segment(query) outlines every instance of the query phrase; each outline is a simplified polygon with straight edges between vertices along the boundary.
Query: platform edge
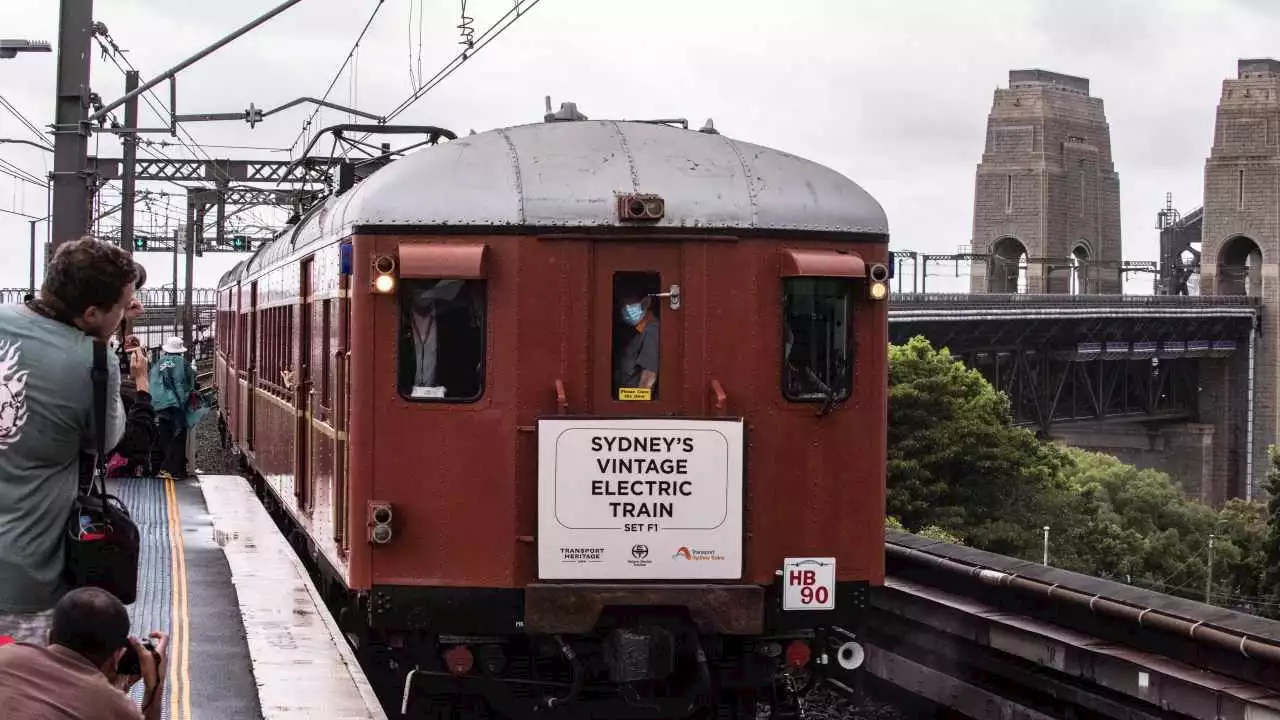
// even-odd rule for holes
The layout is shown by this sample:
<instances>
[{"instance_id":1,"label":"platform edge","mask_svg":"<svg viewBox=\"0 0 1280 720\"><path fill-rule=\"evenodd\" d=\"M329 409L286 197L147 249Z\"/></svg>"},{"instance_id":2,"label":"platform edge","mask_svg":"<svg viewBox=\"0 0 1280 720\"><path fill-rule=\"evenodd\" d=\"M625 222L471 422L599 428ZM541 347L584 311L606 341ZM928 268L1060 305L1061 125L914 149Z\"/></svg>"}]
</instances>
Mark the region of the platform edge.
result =
<instances>
[{"instance_id":1,"label":"platform edge","mask_svg":"<svg viewBox=\"0 0 1280 720\"><path fill-rule=\"evenodd\" d=\"M250 524L268 523L272 529L270 542L283 552L291 564L299 583L305 588L326 630L330 643L336 650L366 710L368 720L389 720L347 640L326 606L305 565L288 544L255 496L247 504L252 506ZM244 524L245 518L235 518L225 510L228 505L237 506L243 504L227 500L229 495L252 496L248 480L239 476L215 475L198 476L197 483L202 492L215 531L221 527ZM297 715L287 710L271 707L264 700L259 689L260 698L264 720L287 720ZM262 658L254 657L255 643L250 643L250 659L256 666ZM232 583L239 585L236 564L231 564ZM245 631L250 638L257 630L246 624ZM227 554L235 551L231 544L222 547ZM256 684L261 688L260 679Z\"/></svg>"}]
</instances>

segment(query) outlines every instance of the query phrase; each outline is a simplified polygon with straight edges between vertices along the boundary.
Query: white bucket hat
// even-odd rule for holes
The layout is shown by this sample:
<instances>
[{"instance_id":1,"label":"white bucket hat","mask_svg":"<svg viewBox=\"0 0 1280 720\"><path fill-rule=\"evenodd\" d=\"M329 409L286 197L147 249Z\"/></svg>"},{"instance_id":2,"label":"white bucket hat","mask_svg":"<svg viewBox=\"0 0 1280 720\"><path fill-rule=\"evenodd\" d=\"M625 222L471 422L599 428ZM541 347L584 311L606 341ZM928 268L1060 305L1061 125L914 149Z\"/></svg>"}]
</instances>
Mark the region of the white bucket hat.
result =
<instances>
[{"instance_id":1,"label":"white bucket hat","mask_svg":"<svg viewBox=\"0 0 1280 720\"><path fill-rule=\"evenodd\" d=\"M182 340L177 337L169 337L162 345L163 352L171 354L185 354L186 348Z\"/></svg>"}]
</instances>

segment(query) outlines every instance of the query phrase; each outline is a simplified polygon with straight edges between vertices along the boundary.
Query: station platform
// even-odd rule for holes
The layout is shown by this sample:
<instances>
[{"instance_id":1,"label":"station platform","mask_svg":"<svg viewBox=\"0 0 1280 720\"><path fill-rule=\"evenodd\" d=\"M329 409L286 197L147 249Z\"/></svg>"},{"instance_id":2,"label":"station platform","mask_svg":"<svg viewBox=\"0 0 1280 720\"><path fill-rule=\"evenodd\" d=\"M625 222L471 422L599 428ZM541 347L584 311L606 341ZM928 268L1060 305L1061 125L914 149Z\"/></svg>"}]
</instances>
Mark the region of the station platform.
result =
<instances>
[{"instance_id":1,"label":"station platform","mask_svg":"<svg viewBox=\"0 0 1280 720\"><path fill-rule=\"evenodd\" d=\"M163 709L165 720L198 720L202 718L380 720L386 718L370 685L303 566L255 496L247 480L237 476L204 475L191 482L132 477L108 482L109 489L130 508L142 536L138 598L130 609L133 634L142 638L155 629L168 633L170 663ZM141 684L133 690L137 700L142 694Z\"/></svg>"}]
</instances>

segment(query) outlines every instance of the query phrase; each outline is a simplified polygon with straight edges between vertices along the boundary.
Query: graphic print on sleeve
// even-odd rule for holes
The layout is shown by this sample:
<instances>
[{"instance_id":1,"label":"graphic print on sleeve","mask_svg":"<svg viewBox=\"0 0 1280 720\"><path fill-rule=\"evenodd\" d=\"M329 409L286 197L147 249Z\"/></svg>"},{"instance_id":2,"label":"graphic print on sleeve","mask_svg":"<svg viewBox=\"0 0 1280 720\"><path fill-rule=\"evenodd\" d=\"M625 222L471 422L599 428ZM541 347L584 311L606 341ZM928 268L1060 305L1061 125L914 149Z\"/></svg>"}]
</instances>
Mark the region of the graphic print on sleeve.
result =
<instances>
[{"instance_id":1,"label":"graphic print on sleeve","mask_svg":"<svg viewBox=\"0 0 1280 720\"><path fill-rule=\"evenodd\" d=\"M20 342L15 343L7 340L0 340L0 450L7 448L19 439L28 416L25 392L28 371L20 369Z\"/></svg>"}]
</instances>

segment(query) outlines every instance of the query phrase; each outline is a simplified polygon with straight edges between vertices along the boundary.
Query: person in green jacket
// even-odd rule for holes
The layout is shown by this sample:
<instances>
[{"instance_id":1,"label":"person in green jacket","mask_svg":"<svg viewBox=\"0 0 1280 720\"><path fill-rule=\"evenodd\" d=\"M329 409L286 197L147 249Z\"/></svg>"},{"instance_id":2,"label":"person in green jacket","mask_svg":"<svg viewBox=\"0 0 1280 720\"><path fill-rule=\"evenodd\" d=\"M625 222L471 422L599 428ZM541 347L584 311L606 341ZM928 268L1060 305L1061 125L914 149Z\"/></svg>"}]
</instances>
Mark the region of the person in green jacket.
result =
<instances>
[{"instance_id":1,"label":"person in green jacket","mask_svg":"<svg viewBox=\"0 0 1280 720\"><path fill-rule=\"evenodd\" d=\"M180 338L170 337L163 343L161 356L151 368L149 379L153 405L159 427L159 442L163 452L161 474L177 479L189 478L186 449L188 431L201 417L205 408L199 399L194 364L187 361L185 356L187 349Z\"/></svg>"}]
</instances>

